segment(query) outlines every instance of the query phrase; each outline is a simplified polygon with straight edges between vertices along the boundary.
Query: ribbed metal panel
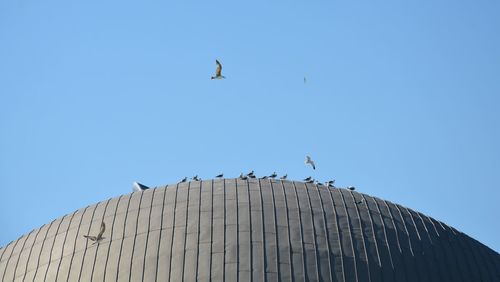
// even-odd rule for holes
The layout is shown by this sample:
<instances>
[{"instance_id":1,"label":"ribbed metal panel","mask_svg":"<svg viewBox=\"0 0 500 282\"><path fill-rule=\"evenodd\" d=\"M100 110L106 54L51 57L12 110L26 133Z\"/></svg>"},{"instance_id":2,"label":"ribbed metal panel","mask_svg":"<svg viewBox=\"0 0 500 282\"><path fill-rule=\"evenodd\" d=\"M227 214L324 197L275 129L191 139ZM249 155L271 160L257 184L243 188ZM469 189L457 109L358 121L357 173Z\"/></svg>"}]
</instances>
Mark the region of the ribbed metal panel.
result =
<instances>
[{"instance_id":1,"label":"ribbed metal panel","mask_svg":"<svg viewBox=\"0 0 500 282\"><path fill-rule=\"evenodd\" d=\"M218 179L212 180L180 183L125 195L95 204L66 215L30 232L0 249L0 276L3 281L274 281L500 281L500 255L472 238L432 218L404 207L377 198L343 189L331 188L300 182L260 179ZM105 239L98 245L86 240L83 234L96 234L103 220L106 224Z\"/></svg>"}]
</instances>

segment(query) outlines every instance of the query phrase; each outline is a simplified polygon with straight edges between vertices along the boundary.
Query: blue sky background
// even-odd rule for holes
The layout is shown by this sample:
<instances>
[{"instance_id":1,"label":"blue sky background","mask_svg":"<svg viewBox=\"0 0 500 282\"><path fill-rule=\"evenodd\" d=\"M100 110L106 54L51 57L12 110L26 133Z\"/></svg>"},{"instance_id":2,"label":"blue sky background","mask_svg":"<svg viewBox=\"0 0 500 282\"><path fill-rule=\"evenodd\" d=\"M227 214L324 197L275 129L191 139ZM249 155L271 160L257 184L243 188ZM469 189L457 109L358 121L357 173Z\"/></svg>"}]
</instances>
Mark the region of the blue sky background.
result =
<instances>
[{"instance_id":1,"label":"blue sky background","mask_svg":"<svg viewBox=\"0 0 500 282\"><path fill-rule=\"evenodd\" d=\"M398 203L422 212L457 228L500 252L499 198L500 154L500 1L283 1L205 1L173 3L165 1L0 1L0 115L0 246L41 225L84 206L129 192L134 180L153 186L176 182L182 177L197 174L207 179L223 171L228 178L253 169L258 175L287 172L292 179L301 179L309 175L321 180L335 178L340 186L355 185L359 191ZM223 63L226 80L212 81L216 57ZM317 161L317 170L313 171L302 163L307 153Z\"/></svg>"}]
</instances>

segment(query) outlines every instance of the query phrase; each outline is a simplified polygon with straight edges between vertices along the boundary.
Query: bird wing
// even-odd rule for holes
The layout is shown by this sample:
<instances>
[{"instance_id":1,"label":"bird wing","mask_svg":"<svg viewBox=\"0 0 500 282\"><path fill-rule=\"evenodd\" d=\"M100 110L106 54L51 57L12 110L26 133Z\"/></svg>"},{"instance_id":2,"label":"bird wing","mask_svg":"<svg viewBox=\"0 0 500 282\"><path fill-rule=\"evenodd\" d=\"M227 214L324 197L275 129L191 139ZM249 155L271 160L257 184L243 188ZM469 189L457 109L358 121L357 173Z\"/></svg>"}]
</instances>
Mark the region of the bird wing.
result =
<instances>
[{"instance_id":1,"label":"bird wing","mask_svg":"<svg viewBox=\"0 0 500 282\"><path fill-rule=\"evenodd\" d=\"M101 226L99 233L97 237L101 238L103 234L105 231L106 227L104 221L103 223L102 221Z\"/></svg>"},{"instance_id":2,"label":"bird wing","mask_svg":"<svg viewBox=\"0 0 500 282\"><path fill-rule=\"evenodd\" d=\"M313 161L310 162L314 170L315 170L315 165Z\"/></svg>"},{"instance_id":3,"label":"bird wing","mask_svg":"<svg viewBox=\"0 0 500 282\"><path fill-rule=\"evenodd\" d=\"M94 236L84 235L82 236L93 241L96 241L96 237Z\"/></svg>"},{"instance_id":4,"label":"bird wing","mask_svg":"<svg viewBox=\"0 0 500 282\"><path fill-rule=\"evenodd\" d=\"M221 63L217 60L216 61L216 65L217 65L215 74L217 75L215 76L221 76L222 67Z\"/></svg>"}]
</instances>

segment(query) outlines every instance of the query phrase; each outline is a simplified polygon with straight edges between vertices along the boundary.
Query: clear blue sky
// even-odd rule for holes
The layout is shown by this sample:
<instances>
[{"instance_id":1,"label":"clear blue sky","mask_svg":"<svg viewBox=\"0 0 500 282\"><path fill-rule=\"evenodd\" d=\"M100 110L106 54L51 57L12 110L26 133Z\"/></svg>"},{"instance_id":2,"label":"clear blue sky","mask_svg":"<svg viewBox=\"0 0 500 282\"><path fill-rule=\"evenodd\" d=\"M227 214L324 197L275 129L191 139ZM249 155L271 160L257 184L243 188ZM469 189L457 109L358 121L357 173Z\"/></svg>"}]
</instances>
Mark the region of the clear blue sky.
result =
<instances>
[{"instance_id":1,"label":"clear blue sky","mask_svg":"<svg viewBox=\"0 0 500 282\"><path fill-rule=\"evenodd\" d=\"M207 179L223 171L228 178L253 169L258 175L287 172L294 180L310 175L321 180L336 178L339 185L355 185L359 191L404 205L440 220L468 234L500 252L499 198L500 149L500 1L250 1L246 3L207 1L172 3L168 1L0 1L0 203L0 245L4 245L32 229L84 206L129 192L134 180L153 186L176 182L182 177L197 174ZM212 81L216 57L223 63L226 80ZM314 172L302 163L308 153L318 162Z\"/></svg>"}]
</instances>

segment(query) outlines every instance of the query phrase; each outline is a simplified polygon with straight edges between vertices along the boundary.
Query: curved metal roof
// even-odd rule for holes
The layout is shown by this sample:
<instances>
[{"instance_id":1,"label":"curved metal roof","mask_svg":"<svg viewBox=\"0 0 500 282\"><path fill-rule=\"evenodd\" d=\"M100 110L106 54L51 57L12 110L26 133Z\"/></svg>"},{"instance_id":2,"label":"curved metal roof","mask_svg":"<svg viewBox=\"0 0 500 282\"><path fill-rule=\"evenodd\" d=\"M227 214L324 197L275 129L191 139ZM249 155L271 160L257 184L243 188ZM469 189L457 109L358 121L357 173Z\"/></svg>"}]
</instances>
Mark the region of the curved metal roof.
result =
<instances>
[{"instance_id":1,"label":"curved metal roof","mask_svg":"<svg viewBox=\"0 0 500 282\"><path fill-rule=\"evenodd\" d=\"M430 217L393 203L352 191L291 181L248 179L218 179L199 182L188 182L127 194L89 206L57 219L23 236L0 249L0 281L167 281L219 280L234 281L286 280L366 281L500 281L500 255L472 238ZM106 224L105 237L98 245L86 240L82 235L98 233L103 220Z\"/></svg>"}]
</instances>

